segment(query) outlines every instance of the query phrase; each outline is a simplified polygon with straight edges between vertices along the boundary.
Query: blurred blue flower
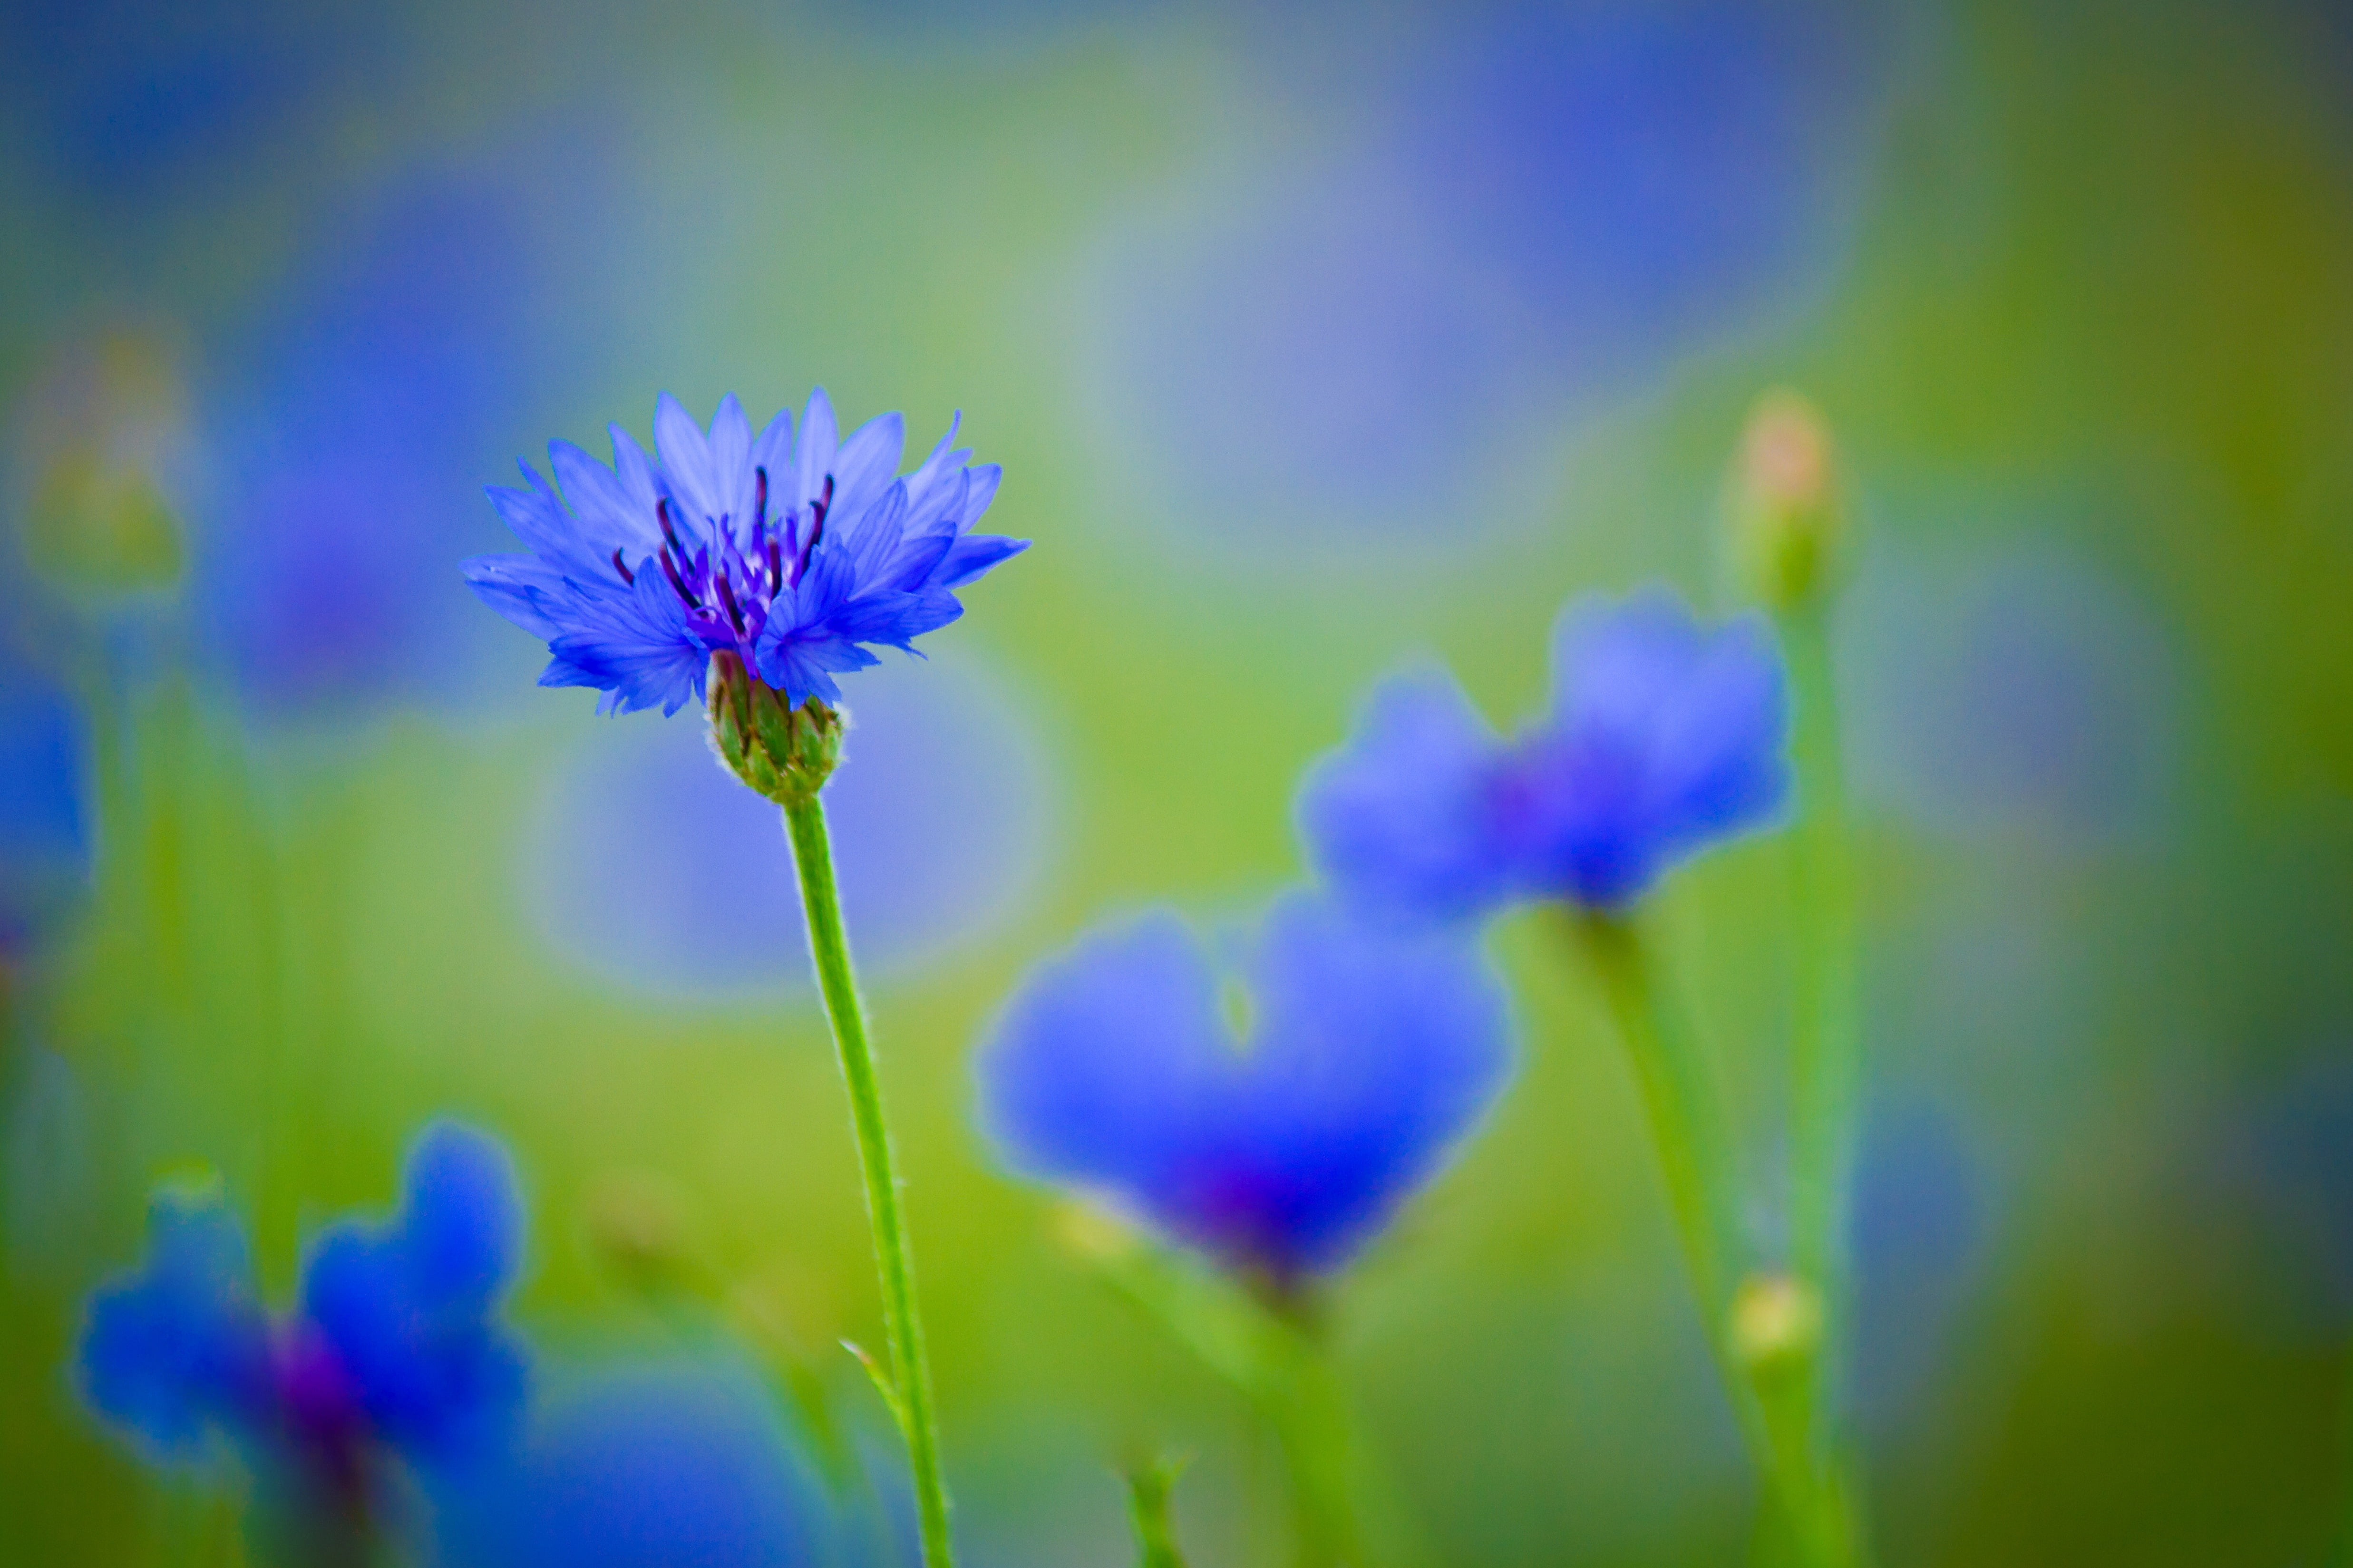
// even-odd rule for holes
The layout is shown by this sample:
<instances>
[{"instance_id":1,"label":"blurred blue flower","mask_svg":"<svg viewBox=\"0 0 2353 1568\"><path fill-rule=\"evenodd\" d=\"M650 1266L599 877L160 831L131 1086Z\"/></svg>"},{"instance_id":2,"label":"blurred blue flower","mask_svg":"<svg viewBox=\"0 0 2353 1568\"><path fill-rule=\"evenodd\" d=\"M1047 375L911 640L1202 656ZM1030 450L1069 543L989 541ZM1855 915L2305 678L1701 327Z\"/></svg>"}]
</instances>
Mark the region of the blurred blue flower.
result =
<instances>
[{"instance_id":1,"label":"blurred blue flower","mask_svg":"<svg viewBox=\"0 0 2353 1568\"><path fill-rule=\"evenodd\" d=\"M522 1349L498 1317L519 1261L522 1215L505 1152L483 1133L439 1121L419 1135L406 1159L401 1212L386 1224L341 1220L319 1236L306 1262L298 1309L274 1320L259 1301L244 1231L216 1191L163 1190L153 1202L146 1263L93 1294L77 1354L80 1387L90 1408L161 1460L201 1458L215 1435L227 1438L258 1472L291 1480L300 1495L363 1513L385 1456L428 1468L493 1451L521 1405L525 1373Z\"/></svg>"},{"instance_id":2,"label":"blurred blue flower","mask_svg":"<svg viewBox=\"0 0 2353 1568\"><path fill-rule=\"evenodd\" d=\"M709 1355L600 1369L549 1400L507 1466L474 1472L438 1499L438 1561L455 1568L779 1568L833 1560L831 1519L812 1471L753 1369L734 1358Z\"/></svg>"},{"instance_id":3,"label":"blurred blue flower","mask_svg":"<svg viewBox=\"0 0 2353 1568\"><path fill-rule=\"evenodd\" d=\"M1619 908L1642 894L1669 868L1702 848L1772 822L1789 794L1784 670L1764 621L1750 616L1706 628L1667 589L1651 587L1614 604L1588 595L1565 611L1554 633L1552 708L1508 745L1492 732L1442 669L1407 673L1377 687L1349 742L1313 768L1301 788L1296 815L1313 862L1337 891L1369 907L1418 918L1475 918L1519 898L1562 898L1594 908Z\"/></svg>"},{"instance_id":4,"label":"blurred blue flower","mask_svg":"<svg viewBox=\"0 0 2353 1568\"><path fill-rule=\"evenodd\" d=\"M80 712L60 688L16 661L0 655L0 954L19 950L80 897L88 886L91 847L83 763L84 740Z\"/></svg>"},{"instance_id":5,"label":"blurred blue flower","mask_svg":"<svg viewBox=\"0 0 2353 1568\"><path fill-rule=\"evenodd\" d=\"M494 535L465 492L556 388L575 385L614 345L610 332L586 342L575 321L606 309L614 275L649 265L635 244L645 225L620 189L551 175L552 163L570 171L598 132L561 121L530 129L451 162L423 163L323 206L273 286L238 320L206 332L192 399L206 462L187 486L195 550L193 588L203 627L257 709L309 719L364 710L385 699L445 699L475 691L479 658L496 639L450 581L448 563ZM583 229L599 234L595 247L575 243Z\"/></svg>"},{"instance_id":6,"label":"blurred blue flower","mask_svg":"<svg viewBox=\"0 0 2353 1568\"><path fill-rule=\"evenodd\" d=\"M465 563L466 577L487 604L551 646L542 686L586 685L603 690L599 712L626 712L660 704L667 715L702 694L712 654L732 653L794 705L840 700L833 676L879 663L868 644L912 649L913 638L953 622L963 611L953 591L1027 546L1025 542L969 532L995 496L1001 469L969 466L970 450L953 448L955 425L917 470L896 479L904 437L900 415L880 416L840 442L826 393L813 393L796 440L790 413L781 411L756 437L733 394L723 398L707 437L675 399L663 394L656 413L657 468L619 425L611 427L615 458L609 470L567 442L552 442L549 455L563 497L525 464L529 489L491 489L492 502L532 554L477 557Z\"/></svg>"},{"instance_id":7,"label":"blurred blue flower","mask_svg":"<svg viewBox=\"0 0 2353 1568\"><path fill-rule=\"evenodd\" d=\"M1240 1032L1221 1013L1219 973L1199 942L1173 912L1157 911L1096 931L1039 968L1012 1000L978 1061L985 1127L1008 1162L1028 1174L1099 1194L1171 1236L1282 1288L1345 1263L1434 1173L1500 1092L1512 1063L1513 1037L1500 981L1462 934L1367 926L1316 896L1295 892L1276 901L1240 963L1251 1019Z\"/></svg>"},{"instance_id":8,"label":"blurred blue flower","mask_svg":"<svg viewBox=\"0 0 2353 1568\"><path fill-rule=\"evenodd\" d=\"M718 1000L765 988L810 985L800 899L783 862L776 876L744 876L746 847L783 853L777 809L722 768L702 737L672 725L576 747L559 760L524 845L521 872L528 905L551 947L604 979L661 994ZM857 932L861 967L871 978L931 958L1012 917L1039 885L1054 848L1054 779L1029 714L987 672L953 655L918 669L904 661L871 671L858 686L847 750L860 765L839 769L825 789L845 916Z\"/></svg>"}]
</instances>

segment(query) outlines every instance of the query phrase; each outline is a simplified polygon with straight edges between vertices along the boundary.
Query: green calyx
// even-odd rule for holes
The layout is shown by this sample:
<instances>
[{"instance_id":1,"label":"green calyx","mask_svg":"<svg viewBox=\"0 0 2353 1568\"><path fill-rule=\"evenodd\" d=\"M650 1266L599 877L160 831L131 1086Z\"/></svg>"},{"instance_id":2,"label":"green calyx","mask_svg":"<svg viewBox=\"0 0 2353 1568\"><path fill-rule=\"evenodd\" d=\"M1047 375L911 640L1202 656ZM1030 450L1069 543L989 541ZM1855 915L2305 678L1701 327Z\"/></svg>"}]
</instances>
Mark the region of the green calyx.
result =
<instances>
[{"instance_id":1,"label":"green calyx","mask_svg":"<svg viewBox=\"0 0 2353 1568\"><path fill-rule=\"evenodd\" d=\"M845 723L841 715L814 697L797 708L788 708L784 695L748 671L738 655L724 651L713 656L707 683L710 742L718 758L747 786L782 806L797 806L814 800L840 761Z\"/></svg>"}]
</instances>

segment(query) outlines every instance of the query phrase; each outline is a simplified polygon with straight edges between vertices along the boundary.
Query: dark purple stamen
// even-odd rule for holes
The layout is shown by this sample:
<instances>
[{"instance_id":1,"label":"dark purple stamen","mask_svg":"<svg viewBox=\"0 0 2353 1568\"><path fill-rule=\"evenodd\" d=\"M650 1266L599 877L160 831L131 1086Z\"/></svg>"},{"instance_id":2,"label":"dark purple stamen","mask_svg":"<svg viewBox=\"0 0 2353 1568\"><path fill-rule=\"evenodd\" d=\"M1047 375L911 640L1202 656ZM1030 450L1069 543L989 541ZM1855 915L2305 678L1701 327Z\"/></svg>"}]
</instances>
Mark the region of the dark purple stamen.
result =
<instances>
[{"instance_id":1,"label":"dark purple stamen","mask_svg":"<svg viewBox=\"0 0 2353 1568\"><path fill-rule=\"evenodd\" d=\"M765 510L768 489L768 478L764 465L755 468L756 488L755 492L755 535L765 523Z\"/></svg>"},{"instance_id":2,"label":"dark purple stamen","mask_svg":"<svg viewBox=\"0 0 2353 1568\"><path fill-rule=\"evenodd\" d=\"M612 555L612 563L617 572L626 585L634 585L634 574L624 562L622 550L617 547Z\"/></svg>"},{"instance_id":3,"label":"dark purple stamen","mask_svg":"<svg viewBox=\"0 0 2353 1568\"><path fill-rule=\"evenodd\" d=\"M766 557L772 594L782 589L784 585L781 541L772 538L766 543Z\"/></svg>"},{"instance_id":4,"label":"dark purple stamen","mask_svg":"<svg viewBox=\"0 0 2353 1568\"><path fill-rule=\"evenodd\" d=\"M669 548L665 547L659 553L659 558L669 581L681 598L690 608L699 610L702 607L698 598L689 590L670 555Z\"/></svg>"},{"instance_id":5,"label":"dark purple stamen","mask_svg":"<svg viewBox=\"0 0 2353 1568\"><path fill-rule=\"evenodd\" d=\"M821 539L828 512L835 489L835 478L829 474L825 479L820 495L811 502L811 523L807 545L797 553L791 580L796 586L804 574Z\"/></svg>"},{"instance_id":6,"label":"dark purple stamen","mask_svg":"<svg viewBox=\"0 0 2353 1568\"><path fill-rule=\"evenodd\" d=\"M658 501L658 518L661 531L671 549L675 550L681 560L691 559L679 539L674 528L669 498L663 498Z\"/></svg>"},{"instance_id":7,"label":"dark purple stamen","mask_svg":"<svg viewBox=\"0 0 2353 1568\"><path fill-rule=\"evenodd\" d=\"M728 574L723 572L716 575L715 584L722 602L735 630L740 634L744 630L744 620L734 595Z\"/></svg>"}]
</instances>

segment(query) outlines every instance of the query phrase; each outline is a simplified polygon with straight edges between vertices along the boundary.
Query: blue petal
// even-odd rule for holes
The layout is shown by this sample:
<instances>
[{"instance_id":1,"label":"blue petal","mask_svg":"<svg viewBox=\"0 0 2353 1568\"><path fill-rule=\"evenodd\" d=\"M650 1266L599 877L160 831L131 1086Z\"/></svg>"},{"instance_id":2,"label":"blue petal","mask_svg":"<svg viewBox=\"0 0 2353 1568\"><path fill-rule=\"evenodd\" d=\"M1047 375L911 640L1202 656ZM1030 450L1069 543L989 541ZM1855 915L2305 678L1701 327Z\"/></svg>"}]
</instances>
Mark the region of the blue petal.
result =
<instances>
[{"instance_id":1,"label":"blue petal","mask_svg":"<svg viewBox=\"0 0 2353 1568\"><path fill-rule=\"evenodd\" d=\"M830 468L836 480L835 511L853 517L877 501L892 482L904 446L904 423L902 415L891 412L869 421L842 444Z\"/></svg>"},{"instance_id":2,"label":"blue petal","mask_svg":"<svg viewBox=\"0 0 2353 1568\"><path fill-rule=\"evenodd\" d=\"M642 500L613 471L572 443L558 440L550 442L549 459L563 494L579 518L578 529L585 546L583 553L593 562L607 559L612 547L624 547L630 558L658 548L661 539L651 500Z\"/></svg>"},{"instance_id":3,"label":"blue petal","mask_svg":"<svg viewBox=\"0 0 2353 1568\"><path fill-rule=\"evenodd\" d=\"M656 444L664 474L673 494L694 523L714 516L725 508L726 489L714 471L712 451L701 427L675 397L666 392L659 396L654 425Z\"/></svg>"},{"instance_id":4,"label":"blue petal","mask_svg":"<svg viewBox=\"0 0 2353 1568\"><path fill-rule=\"evenodd\" d=\"M747 533L754 499L750 458L752 436L748 418L734 393L723 395L712 419L708 444L708 461L712 492L704 514L739 520Z\"/></svg>"},{"instance_id":5,"label":"blue petal","mask_svg":"<svg viewBox=\"0 0 2353 1568\"><path fill-rule=\"evenodd\" d=\"M1784 672L1767 628L1753 615L1712 629L1701 626L1671 591L1651 587L1615 605L1588 597L1565 611L1555 637L1555 698L1549 718L1523 737L1508 772L1509 834L1516 842L1531 888L1602 908L1638 898L1672 865L1704 847L1774 821L1788 796L1788 709Z\"/></svg>"},{"instance_id":6,"label":"blue petal","mask_svg":"<svg viewBox=\"0 0 2353 1568\"><path fill-rule=\"evenodd\" d=\"M833 473L837 449L837 427L833 411L823 387L814 388L801 425L795 462L796 491L787 498L792 507L805 509L822 493L825 479Z\"/></svg>"},{"instance_id":7,"label":"blue petal","mask_svg":"<svg viewBox=\"0 0 2353 1568\"><path fill-rule=\"evenodd\" d=\"M475 1472L438 1498L441 1559L451 1568L709 1568L842 1562L822 1489L794 1435L782 1423L756 1370L730 1356L712 1354L606 1368L554 1398L531 1437L509 1463Z\"/></svg>"},{"instance_id":8,"label":"blue petal","mask_svg":"<svg viewBox=\"0 0 2353 1568\"><path fill-rule=\"evenodd\" d=\"M1318 762L1302 782L1294 814L1312 866L1337 892L1364 907L1410 919L1449 920L1485 914L1509 894L1514 868L1495 818L1493 784L1502 755L1499 742L1445 670L1432 666L1391 677L1374 689L1346 745Z\"/></svg>"},{"instance_id":9,"label":"blue petal","mask_svg":"<svg viewBox=\"0 0 2353 1568\"><path fill-rule=\"evenodd\" d=\"M520 1405L526 1373L521 1346L497 1320L498 1305L512 1282L521 1249L522 1211L511 1166L501 1148L484 1135L449 1123L437 1123L421 1135L408 1157L403 1210L389 1226L342 1221L319 1236L304 1268L302 1314L331 1346L377 1432L417 1454L437 1454L475 1444L501 1429Z\"/></svg>"},{"instance_id":10,"label":"blue petal","mask_svg":"<svg viewBox=\"0 0 2353 1568\"><path fill-rule=\"evenodd\" d=\"M1156 1219L1182 1159L1220 1132L1218 1071L1234 1047L1219 1016L1216 978L1200 945L1175 912L1159 910L1089 934L1064 953L1039 964L1012 998L977 1061L984 1127L1009 1165L1030 1175L1113 1194Z\"/></svg>"},{"instance_id":11,"label":"blue petal","mask_svg":"<svg viewBox=\"0 0 2353 1568\"><path fill-rule=\"evenodd\" d=\"M209 1428L219 1427L247 1435L259 1430L269 1419L271 1394L268 1322L254 1291L249 1257L241 1226L216 1198L166 1191L155 1195L149 1216L149 1257L142 1268L102 1288L92 1296L76 1356L81 1394L96 1413L165 1458L198 1453Z\"/></svg>"},{"instance_id":12,"label":"blue petal","mask_svg":"<svg viewBox=\"0 0 2353 1568\"><path fill-rule=\"evenodd\" d=\"M967 535L955 541L932 574L932 581L941 587L954 589L976 580L997 565L1029 548L1030 542L997 536Z\"/></svg>"},{"instance_id":13,"label":"blue petal","mask_svg":"<svg viewBox=\"0 0 2353 1568\"><path fill-rule=\"evenodd\" d=\"M1510 1035L1500 981L1460 934L1370 925L1326 900L1297 892L1273 906L1246 965L1259 1017L1247 1046L1237 1045L1219 1014L1216 976L1201 946L1172 914L1155 913L1092 936L1035 972L1009 1006L979 1061L985 1126L1009 1163L1031 1174L1104 1194L1178 1239L1282 1283L1345 1263L1440 1165L1499 1091L1511 1064Z\"/></svg>"},{"instance_id":14,"label":"blue petal","mask_svg":"<svg viewBox=\"0 0 2353 1568\"><path fill-rule=\"evenodd\" d=\"M796 492L794 475L794 423L789 410L780 410L753 442L749 461L755 473L765 468L769 485L767 516L771 522L789 509Z\"/></svg>"}]
</instances>

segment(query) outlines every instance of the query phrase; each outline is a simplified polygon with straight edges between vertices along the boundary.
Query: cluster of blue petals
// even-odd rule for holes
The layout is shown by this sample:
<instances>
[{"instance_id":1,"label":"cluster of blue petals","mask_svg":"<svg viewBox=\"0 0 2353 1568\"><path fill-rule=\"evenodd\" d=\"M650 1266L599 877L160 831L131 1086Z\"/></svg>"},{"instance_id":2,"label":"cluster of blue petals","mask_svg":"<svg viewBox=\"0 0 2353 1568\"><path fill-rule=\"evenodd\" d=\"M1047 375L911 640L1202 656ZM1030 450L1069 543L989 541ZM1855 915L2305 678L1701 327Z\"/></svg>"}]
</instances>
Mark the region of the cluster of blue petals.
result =
<instances>
[{"instance_id":1,"label":"cluster of blue petals","mask_svg":"<svg viewBox=\"0 0 2353 1568\"><path fill-rule=\"evenodd\" d=\"M954 621L963 609L954 592L1026 547L1026 542L971 532L998 489L997 466L972 467L951 429L918 469L898 476L905 432L899 414L881 416L842 440L822 389L813 394L797 434L789 412L780 412L757 436L733 394L723 399L707 436L672 396L661 396L654 423L658 464L617 424L609 469L570 443L552 442L549 458L561 493L525 464L526 489L491 488L491 500L532 553L473 557L463 571L484 602L549 645L552 658L540 684L596 687L604 713L660 706L666 714L702 696L711 657L731 652L792 702L840 700L834 676L874 665L876 646L913 651L913 639Z\"/></svg>"},{"instance_id":2,"label":"cluster of blue petals","mask_svg":"<svg viewBox=\"0 0 2353 1568\"><path fill-rule=\"evenodd\" d=\"M1010 1004L979 1061L985 1123L1008 1163L1037 1177L1085 1189L1224 1264L1285 1286L1345 1263L1409 1194L1430 1178L1499 1093L1509 1073L1514 1044L1501 981L1463 933L1364 922L1332 902L1302 891L1277 900L1240 959L1252 1022L1240 1040L1221 1012L1219 971L1202 943L1174 913L1160 910L1097 931L1037 970Z\"/></svg>"},{"instance_id":3,"label":"cluster of blue petals","mask_svg":"<svg viewBox=\"0 0 2353 1568\"><path fill-rule=\"evenodd\" d=\"M1556 625L1553 645L1554 689L1550 708L1511 742L1495 735L1445 670L1429 668L1395 676L1375 689L1349 742L1311 771L1297 800L1298 823L1312 862L1334 890L1359 905L1413 919L1474 920L1520 900L1556 899L1603 910L1629 905L1678 862L1709 846L1775 822L1790 795L1786 674L1767 623L1755 614L1707 627L1670 591L1653 586L1615 603L1589 596L1571 604Z\"/></svg>"},{"instance_id":4,"label":"cluster of blue petals","mask_svg":"<svg viewBox=\"0 0 2353 1568\"><path fill-rule=\"evenodd\" d=\"M89 1406L161 1461L199 1459L225 1437L259 1470L301 1475L336 1489L363 1489L379 1455L426 1467L459 1460L503 1438L525 1395L526 1358L499 1313L520 1263L523 1218L515 1180L502 1148L483 1134L444 1121L422 1132L406 1160L401 1210L390 1222L339 1221L318 1237L305 1263L298 1308L273 1317L259 1297L246 1233L216 1194L165 1189L153 1202L145 1264L94 1293L77 1353L79 1385Z\"/></svg>"}]
</instances>

